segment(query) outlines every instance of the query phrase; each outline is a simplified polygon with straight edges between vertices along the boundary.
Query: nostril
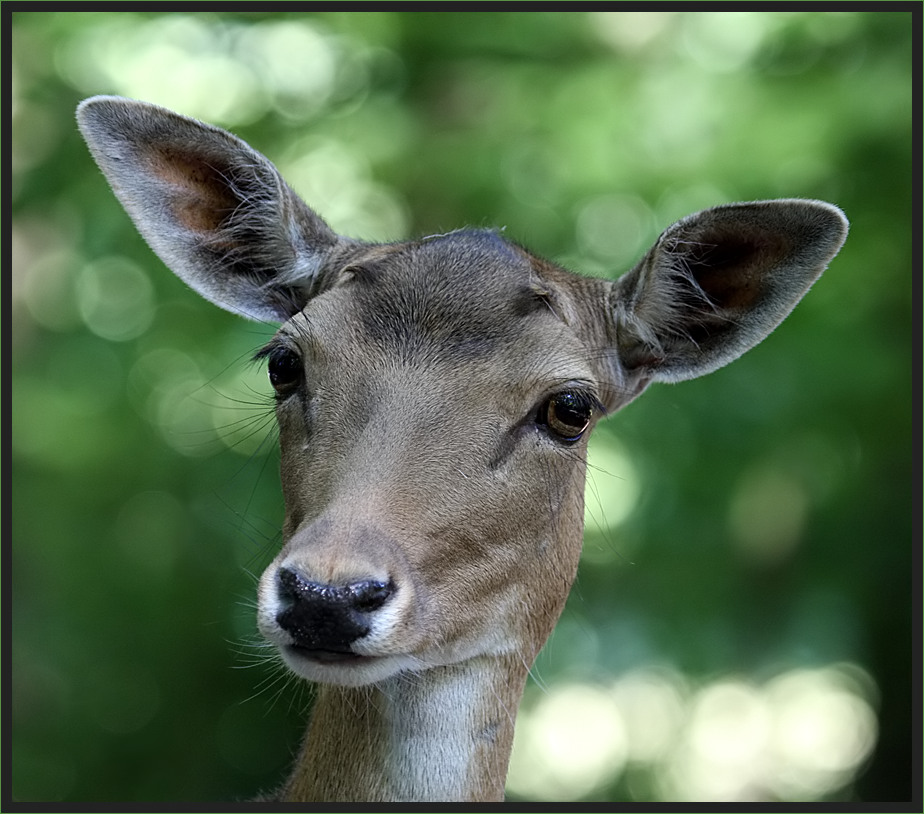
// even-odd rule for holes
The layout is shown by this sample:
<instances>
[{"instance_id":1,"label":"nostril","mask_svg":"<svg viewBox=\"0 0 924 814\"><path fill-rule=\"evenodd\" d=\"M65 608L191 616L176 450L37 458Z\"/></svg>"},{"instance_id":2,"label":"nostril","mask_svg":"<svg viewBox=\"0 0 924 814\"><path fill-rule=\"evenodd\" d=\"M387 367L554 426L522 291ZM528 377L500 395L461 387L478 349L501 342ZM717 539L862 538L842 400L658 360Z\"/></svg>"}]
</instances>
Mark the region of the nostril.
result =
<instances>
[{"instance_id":1,"label":"nostril","mask_svg":"<svg viewBox=\"0 0 924 814\"><path fill-rule=\"evenodd\" d=\"M387 600L395 590L394 583L374 580L367 580L346 585L346 589L352 597L355 609L360 611L369 612L379 609Z\"/></svg>"},{"instance_id":2,"label":"nostril","mask_svg":"<svg viewBox=\"0 0 924 814\"><path fill-rule=\"evenodd\" d=\"M311 595L320 595L322 586L309 580L301 573L294 569L283 567L276 572L280 598L284 600L296 601Z\"/></svg>"},{"instance_id":3,"label":"nostril","mask_svg":"<svg viewBox=\"0 0 924 814\"><path fill-rule=\"evenodd\" d=\"M276 578L278 595L284 607L288 607L295 603L305 596L310 590L309 586L310 582L306 579L298 572L292 569L286 568L280 568L277 573Z\"/></svg>"}]
</instances>

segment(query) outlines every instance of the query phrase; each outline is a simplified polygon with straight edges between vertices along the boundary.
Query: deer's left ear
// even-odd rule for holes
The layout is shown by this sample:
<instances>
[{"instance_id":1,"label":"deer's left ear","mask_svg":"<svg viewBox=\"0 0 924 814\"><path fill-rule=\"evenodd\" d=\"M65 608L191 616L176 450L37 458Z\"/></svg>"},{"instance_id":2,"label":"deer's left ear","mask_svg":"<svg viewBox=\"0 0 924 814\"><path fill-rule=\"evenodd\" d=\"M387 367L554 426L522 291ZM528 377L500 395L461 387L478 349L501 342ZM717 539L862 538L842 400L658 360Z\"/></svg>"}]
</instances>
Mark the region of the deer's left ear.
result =
<instances>
[{"instance_id":1,"label":"deer's left ear","mask_svg":"<svg viewBox=\"0 0 924 814\"><path fill-rule=\"evenodd\" d=\"M626 373L641 380L679 381L704 375L725 365L763 340L790 312L842 246L847 234L848 222L839 208L823 202L791 199L726 205L691 215L667 229L639 264L614 284L609 292L608 316L619 359Z\"/></svg>"}]
</instances>

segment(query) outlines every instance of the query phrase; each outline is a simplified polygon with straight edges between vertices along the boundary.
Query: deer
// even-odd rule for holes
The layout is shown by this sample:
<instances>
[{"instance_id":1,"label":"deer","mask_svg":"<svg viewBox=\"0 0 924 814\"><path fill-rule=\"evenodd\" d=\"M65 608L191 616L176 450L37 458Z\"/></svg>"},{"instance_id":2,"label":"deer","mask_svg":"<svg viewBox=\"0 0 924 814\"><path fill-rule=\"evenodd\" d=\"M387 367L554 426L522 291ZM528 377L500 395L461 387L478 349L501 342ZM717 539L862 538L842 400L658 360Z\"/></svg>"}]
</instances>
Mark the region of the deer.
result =
<instances>
[{"instance_id":1,"label":"deer","mask_svg":"<svg viewBox=\"0 0 924 814\"><path fill-rule=\"evenodd\" d=\"M372 243L339 235L289 187L271 161L229 132L148 103L99 95L78 105L77 124L100 170L148 245L175 274L203 298L241 317L281 325L255 358L266 362L279 434L279 470L284 509L280 548L257 586L257 628L292 673L319 688L291 774L271 798L282 801L502 801L517 712L532 665L559 618L577 572L582 545L587 442L596 424L636 399L652 382L674 383L713 373L762 341L788 315L841 249L849 226L840 208L818 200L786 199L724 204L690 215L668 227L634 268L616 279L582 276L543 259L491 229L463 229L402 242Z\"/></svg>"}]
</instances>

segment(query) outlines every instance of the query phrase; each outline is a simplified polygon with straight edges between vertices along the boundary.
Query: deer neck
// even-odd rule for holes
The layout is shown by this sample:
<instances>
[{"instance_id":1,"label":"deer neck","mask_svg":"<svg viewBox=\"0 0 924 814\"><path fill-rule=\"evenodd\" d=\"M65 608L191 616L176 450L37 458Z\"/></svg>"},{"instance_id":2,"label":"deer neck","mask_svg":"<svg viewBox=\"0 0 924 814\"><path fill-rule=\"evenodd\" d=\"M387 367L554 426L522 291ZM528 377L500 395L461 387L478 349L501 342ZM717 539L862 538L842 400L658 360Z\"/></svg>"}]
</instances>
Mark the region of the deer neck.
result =
<instances>
[{"instance_id":1,"label":"deer neck","mask_svg":"<svg viewBox=\"0 0 924 814\"><path fill-rule=\"evenodd\" d=\"M502 801L516 713L526 680L527 666L513 656L478 658L416 674L399 675L375 685L360 687L320 686L308 732L292 776L283 791L283 801Z\"/></svg>"}]
</instances>

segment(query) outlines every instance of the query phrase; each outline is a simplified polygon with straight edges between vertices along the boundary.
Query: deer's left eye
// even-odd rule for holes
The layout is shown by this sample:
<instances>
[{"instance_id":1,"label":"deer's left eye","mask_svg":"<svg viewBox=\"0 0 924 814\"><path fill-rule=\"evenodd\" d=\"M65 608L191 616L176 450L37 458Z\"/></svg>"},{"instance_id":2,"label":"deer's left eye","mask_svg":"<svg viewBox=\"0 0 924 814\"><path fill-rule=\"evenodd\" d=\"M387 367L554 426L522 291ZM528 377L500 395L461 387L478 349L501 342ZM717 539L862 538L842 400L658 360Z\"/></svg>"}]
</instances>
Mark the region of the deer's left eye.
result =
<instances>
[{"instance_id":1,"label":"deer's left eye","mask_svg":"<svg viewBox=\"0 0 924 814\"><path fill-rule=\"evenodd\" d=\"M587 430L597 401L589 394L577 391L565 391L552 396L540 406L536 419L538 424L545 427L558 440L565 443L576 443Z\"/></svg>"}]
</instances>

